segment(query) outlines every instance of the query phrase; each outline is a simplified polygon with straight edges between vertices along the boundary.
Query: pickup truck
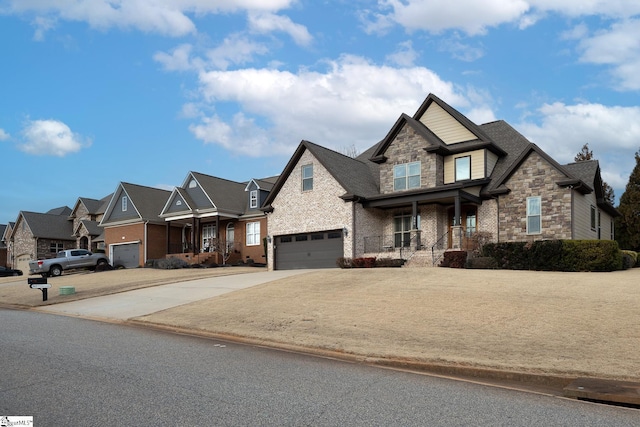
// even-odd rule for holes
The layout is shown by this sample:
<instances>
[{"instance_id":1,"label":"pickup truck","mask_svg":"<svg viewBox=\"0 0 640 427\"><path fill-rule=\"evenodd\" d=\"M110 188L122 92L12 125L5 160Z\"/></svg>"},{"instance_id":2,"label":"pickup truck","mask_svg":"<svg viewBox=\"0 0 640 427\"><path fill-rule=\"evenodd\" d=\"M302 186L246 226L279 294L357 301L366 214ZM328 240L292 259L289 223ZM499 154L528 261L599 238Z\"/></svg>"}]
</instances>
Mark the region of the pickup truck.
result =
<instances>
[{"instance_id":1,"label":"pickup truck","mask_svg":"<svg viewBox=\"0 0 640 427\"><path fill-rule=\"evenodd\" d=\"M38 260L29 262L30 274L40 274L44 277L51 276L56 277L61 275L63 271L72 269L89 268L94 268L99 265L109 264L109 259L102 253L93 253L84 249L72 249L58 252L56 258Z\"/></svg>"}]
</instances>

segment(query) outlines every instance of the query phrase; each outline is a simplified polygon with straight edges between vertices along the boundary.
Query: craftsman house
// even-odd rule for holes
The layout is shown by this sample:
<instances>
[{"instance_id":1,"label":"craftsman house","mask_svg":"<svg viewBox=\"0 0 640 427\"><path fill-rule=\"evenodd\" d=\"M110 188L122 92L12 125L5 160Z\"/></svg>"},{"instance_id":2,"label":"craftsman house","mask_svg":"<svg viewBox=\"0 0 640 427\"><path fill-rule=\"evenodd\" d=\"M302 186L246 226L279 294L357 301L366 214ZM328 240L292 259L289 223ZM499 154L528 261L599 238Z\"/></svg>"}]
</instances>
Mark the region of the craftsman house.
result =
<instances>
[{"instance_id":1,"label":"craftsman house","mask_svg":"<svg viewBox=\"0 0 640 427\"><path fill-rule=\"evenodd\" d=\"M167 230L171 230L171 243L167 248L167 254L187 260L189 263L212 264L235 264L239 262L266 263L265 250L263 241L267 233L266 214L259 209L272 188L276 178L256 179L241 183L195 172L189 172L182 185L174 189L161 212L160 217L167 223Z\"/></svg>"},{"instance_id":2,"label":"craftsman house","mask_svg":"<svg viewBox=\"0 0 640 427\"><path fill-rule=\"evenodd\" d=\"M613 239L613 219L618 213L604 198L598 161L591 161L561 165L504 121L477 125L431 93L413 116L402 114L383 140L354 159L307 141L301 142L264 203L263 210L269 214L268 262L271 269L336 267L336 258L372 256L409 259L422 265L433 265L446 249L473 249L479 236L488 241L530 241L544 239Z\"/></svg>"},{"instance_id":3,"label":"craftsman house","mask_svg":"<svg viewBox=\"0 0 640 427\"><path fill-rule=\"evenodd\" d=\"M114 267L136 268L144 266L147 260L164 258L167 254L168 232L164 222L159 216L166 201L171 193L166 190L128 183L119 183L108 204L103 217L99 225L103 227L106 251ZM173 239L178 242L178 231L175 231Z\"/></svg>"}]
</instances>

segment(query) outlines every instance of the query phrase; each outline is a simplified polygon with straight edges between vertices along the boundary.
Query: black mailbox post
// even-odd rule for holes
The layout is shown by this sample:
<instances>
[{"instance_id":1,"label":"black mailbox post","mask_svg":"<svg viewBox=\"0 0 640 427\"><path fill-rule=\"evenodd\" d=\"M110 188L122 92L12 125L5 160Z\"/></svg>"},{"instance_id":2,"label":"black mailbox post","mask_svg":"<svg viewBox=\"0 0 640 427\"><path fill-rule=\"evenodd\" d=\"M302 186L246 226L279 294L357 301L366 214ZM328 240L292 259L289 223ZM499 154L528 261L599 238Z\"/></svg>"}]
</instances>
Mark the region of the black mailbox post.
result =
<instances>
[{"instance_id":1,"label":"black mailbox post","mask_svg":"<svg viewBox=\"0 0 640 427\"><path fill-rule=\"evenodd\" d=\"M42 292L43 297L43 301L47 301L48 295L48 290L51 286L52 285L47 283L47 278L45 277L41 277L43 278L28 278L28 283L30 288L35 289L40 289Z\"/></svg>"}]
</instances>

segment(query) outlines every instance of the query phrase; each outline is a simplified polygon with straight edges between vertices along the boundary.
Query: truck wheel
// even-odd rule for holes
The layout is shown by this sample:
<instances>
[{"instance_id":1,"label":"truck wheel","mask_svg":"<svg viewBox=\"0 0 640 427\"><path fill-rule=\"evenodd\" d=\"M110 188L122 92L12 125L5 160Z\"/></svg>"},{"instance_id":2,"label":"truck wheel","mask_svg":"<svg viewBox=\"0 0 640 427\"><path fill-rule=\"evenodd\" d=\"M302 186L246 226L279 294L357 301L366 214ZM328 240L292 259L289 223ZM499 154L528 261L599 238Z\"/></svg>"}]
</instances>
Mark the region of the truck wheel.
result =
<instances>
[{"instance_id":1,"label":"truck wheel","mask_svg":"<svg viewBox=\"0 0 640 427\"><path fill-rule=\"evenodd\" d=\"M102 259L100 259L97 263L98 266L103 266L109 263L106 260Z\"/></svg>"},{"instance_id":2,"label":"truck wheel","mask_svg":"<svg viewBox=\"0 0 640 427\"><path fill-rule=\"evenodd\" d=\"M50 275L53 277L57 277L61 275L62 273L62 269L60 266L56 265L50 268Z\"/></svg>"}]
</instances>

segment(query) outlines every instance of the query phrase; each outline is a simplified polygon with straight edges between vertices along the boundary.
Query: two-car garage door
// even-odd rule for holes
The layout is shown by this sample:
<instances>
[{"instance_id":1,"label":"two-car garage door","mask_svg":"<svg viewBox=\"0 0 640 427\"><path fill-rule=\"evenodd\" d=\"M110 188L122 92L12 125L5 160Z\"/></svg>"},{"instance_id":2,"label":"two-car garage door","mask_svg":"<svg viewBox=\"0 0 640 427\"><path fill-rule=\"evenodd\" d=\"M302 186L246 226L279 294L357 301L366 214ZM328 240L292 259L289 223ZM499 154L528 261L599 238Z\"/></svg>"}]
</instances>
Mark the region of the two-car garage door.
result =
<instances>
[{"instance_id":1,"label":"two-car garage door","mask_svg":"<svg viewBox=\"0 0 640 427\"><path fill-rule=\"evenodd\" d=\"M330 268L335 268L337 259L344 256L343 241L343 235L342 230L331 230L321 232L307 233L279 236L275 236L275 270Z\"/></svg>"}]
</instances>

